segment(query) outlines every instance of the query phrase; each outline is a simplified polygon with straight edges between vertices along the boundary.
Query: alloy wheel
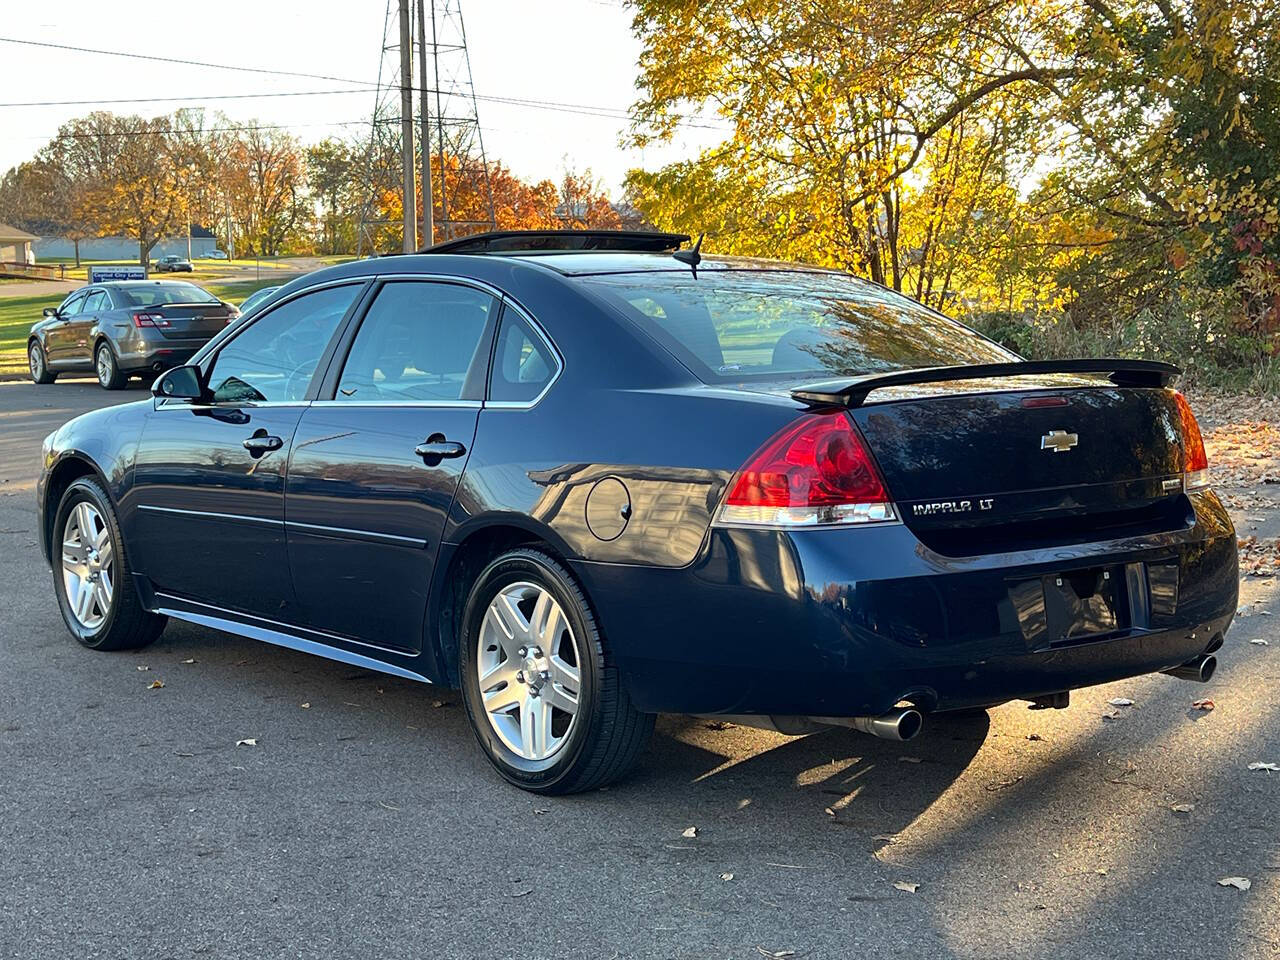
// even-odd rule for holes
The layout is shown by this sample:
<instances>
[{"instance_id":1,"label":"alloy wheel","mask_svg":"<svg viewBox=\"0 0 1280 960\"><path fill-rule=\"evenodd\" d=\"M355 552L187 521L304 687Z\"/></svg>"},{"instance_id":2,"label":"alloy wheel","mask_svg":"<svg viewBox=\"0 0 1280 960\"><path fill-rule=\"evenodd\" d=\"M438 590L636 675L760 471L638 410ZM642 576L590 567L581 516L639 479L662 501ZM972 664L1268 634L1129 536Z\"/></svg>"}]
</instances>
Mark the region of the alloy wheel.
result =
<instances>
[{"instance_id":1,"label":"alloy wheel","mask_svg":"<svg viewBox=\"0 0 1280 960\"><path fill-rule=\"evenodd\" d=\"M480 631L476 663L481 698L488 722L503 744L519 757L529 761L544 761L555 755L568 740L578 717L581 686L580 656L575 637L562 608L553 595L541 585L523 581L504 586L488 605Z\"/></svg>"},{"instance_id":2,"label":"alloy wheel","mask_svg":"<svg viewBox=\"0 0 1280 960\"><path fill-rule=\"evenodd\" d=\"M109 348L104 345L98 348L96 364L97 375L101 385L105 386L111 381L113 373L112 364L112 359L109 352Z\"/></svg>"},{"instance_id":3,"label":"alloy wheel","mask_svg":"<svg viewBox=\"0 0 1280 960\"><path fill-rule=\"evenodd\" d=\"M114 552L109 529L102 515L90 502L82 500L75 504L67 515L62 541L62 575L68 607L79 625L89 631L98 629L110 613L114 590Z\"/></svg>"},{"instance_id":4,"label":"alloy wheel","mask_svg":"<svg viewBox=\"0 0 1280 960\"><path fill-rule=\"evenodd\" d=\"M43 374L43 360L40 348L37 344L32 343L29 349L29 359L30 369L33 381L39 381Z\"/></svg>"}]
</instances>

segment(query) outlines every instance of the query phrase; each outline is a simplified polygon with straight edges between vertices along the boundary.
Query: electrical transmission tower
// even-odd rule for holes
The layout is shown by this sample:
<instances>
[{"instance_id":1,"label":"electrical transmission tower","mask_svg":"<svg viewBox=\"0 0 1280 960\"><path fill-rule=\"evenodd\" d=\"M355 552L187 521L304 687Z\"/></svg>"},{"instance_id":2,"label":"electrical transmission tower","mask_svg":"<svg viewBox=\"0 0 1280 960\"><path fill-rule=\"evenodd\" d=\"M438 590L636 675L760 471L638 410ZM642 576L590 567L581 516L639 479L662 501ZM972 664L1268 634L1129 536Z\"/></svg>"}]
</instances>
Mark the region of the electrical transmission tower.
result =
<instances>
[{"instance_id":1,"label":"electrical transmission tower","mask_svg":"<svg viewBox=\"0 0 1280 960\"><path fill-rule=\"evenodd\" d=\"M496 227L492 190L471 71L461 0L387 0L377 90L369 137L362 162L361 210L357 236L358 254L397 247L398 221L386 218L383 200L392 194L403 196L407 212L413 203L423 214L418 227L419 246ZM408 7L417 41L405 62L398 36L405 35L399 12ZM405 126L404 70L409 72L415 127ZM408 183L415 182L417 195L428 203L404 196ZM405 249L413 248L409 229L404 229ZM413 128L419 132L414 145Z\"/></svg>"}]
</instances>

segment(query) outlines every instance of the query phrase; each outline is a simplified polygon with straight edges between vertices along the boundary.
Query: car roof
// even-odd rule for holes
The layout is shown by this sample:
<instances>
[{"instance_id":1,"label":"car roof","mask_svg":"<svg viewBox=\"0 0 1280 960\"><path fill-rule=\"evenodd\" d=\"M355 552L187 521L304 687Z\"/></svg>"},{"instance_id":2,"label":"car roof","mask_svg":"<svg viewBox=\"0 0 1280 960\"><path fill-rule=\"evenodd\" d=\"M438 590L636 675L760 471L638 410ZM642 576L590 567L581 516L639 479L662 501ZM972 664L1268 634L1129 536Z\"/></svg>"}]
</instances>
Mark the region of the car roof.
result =
<instances>
[{"instance_id":1,"label":"car roof","mask_svg":"<svg viewBox=\"0 0 1280 960\"><path fill-rule=\"evenodd\" d=\"M140 280L123 280L101 281L94 284L94 286L110 287L137 287L153 285L159 285L176 283L193 284L193 281L168 278L162 279L149 278Z\"/></svg>"},{"instance_id":2,"label":"car roof","mask_svg":"<svg viewBox=\"0 0 1280 960\"><path fill-rule=\"evenodd\" d=\"M691 269L690 265L674 258L670 253L637 253L585 251L581 252L532 252L484 254L485 259L507 259L533 262L567 276L631 273L664 272L688 273ZM831 269L800 263L760 258L703 255L696 267L697 271L743 271L808 272L839 273Z\"/></svg>"}]
</instances>

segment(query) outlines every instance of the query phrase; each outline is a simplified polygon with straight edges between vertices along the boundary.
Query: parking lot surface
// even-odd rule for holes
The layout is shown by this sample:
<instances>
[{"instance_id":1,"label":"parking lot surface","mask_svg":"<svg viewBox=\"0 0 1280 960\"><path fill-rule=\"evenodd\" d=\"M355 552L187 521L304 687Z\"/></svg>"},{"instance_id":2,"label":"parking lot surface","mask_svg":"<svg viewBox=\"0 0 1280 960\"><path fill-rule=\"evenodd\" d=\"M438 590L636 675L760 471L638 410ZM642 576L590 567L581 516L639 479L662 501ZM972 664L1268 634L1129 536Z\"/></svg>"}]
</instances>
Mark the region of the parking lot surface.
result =
<instances>
[{"instance_id":1,"label":"parking lot surface","mask_svg":"<svg viewBox=\"0 0 1280 960\"><path fill-rule=\"evenodd\" d=\"M898 745L848 731L794 738L687 717L664 717L644 762L632 778L607 790L571 798L536 798L501 783L476 748L457 694L175 622L150 649L107 655L81 649L62 626L35 533L34 486L42 437L66 419L103 404L146 399L145 390L109 394L86 382L0 385L0 958L335 957L849 958L1280 957L1280 775L1248 765L1280 762L1280 589L1274 576L1243 580L1240 612L1209 685L1152 676L1077 692L1068 711L1033 711L1016 702L972 718L929 718L919 739ZM1238 526L1274 536L1280 524L1280 485L1262 485L1236 514ZM1245 877L1247 892L1218 881Z\"/></svg>"}]
</instances>

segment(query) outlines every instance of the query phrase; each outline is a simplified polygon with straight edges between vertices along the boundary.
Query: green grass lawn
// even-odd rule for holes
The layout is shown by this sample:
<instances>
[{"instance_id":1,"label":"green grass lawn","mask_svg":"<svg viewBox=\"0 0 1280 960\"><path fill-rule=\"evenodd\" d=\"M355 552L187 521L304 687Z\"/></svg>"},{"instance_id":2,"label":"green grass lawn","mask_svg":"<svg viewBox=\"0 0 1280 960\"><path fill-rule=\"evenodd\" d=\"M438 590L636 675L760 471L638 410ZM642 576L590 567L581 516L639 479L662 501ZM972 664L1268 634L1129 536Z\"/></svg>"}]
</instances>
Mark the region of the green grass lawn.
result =
<instances>
[{"instance_id":1,"label":"green grass lawn","mask_svg":"<svg viewBox=\"0 0 1280 960\"><path fill-rule=\"evenodd\" d=\"M40 319L44 308L57 306L73 288L61 293L30 297L7 296L0 286L0 375L27 371L26 342L31 326ZM262 279L232 282L202 282L199 275L181 274L172 279L193 279L212 294L237 305L257 289L282 282L286 278L266 275L265 270Z\"/></svg>"}]
</instances>

